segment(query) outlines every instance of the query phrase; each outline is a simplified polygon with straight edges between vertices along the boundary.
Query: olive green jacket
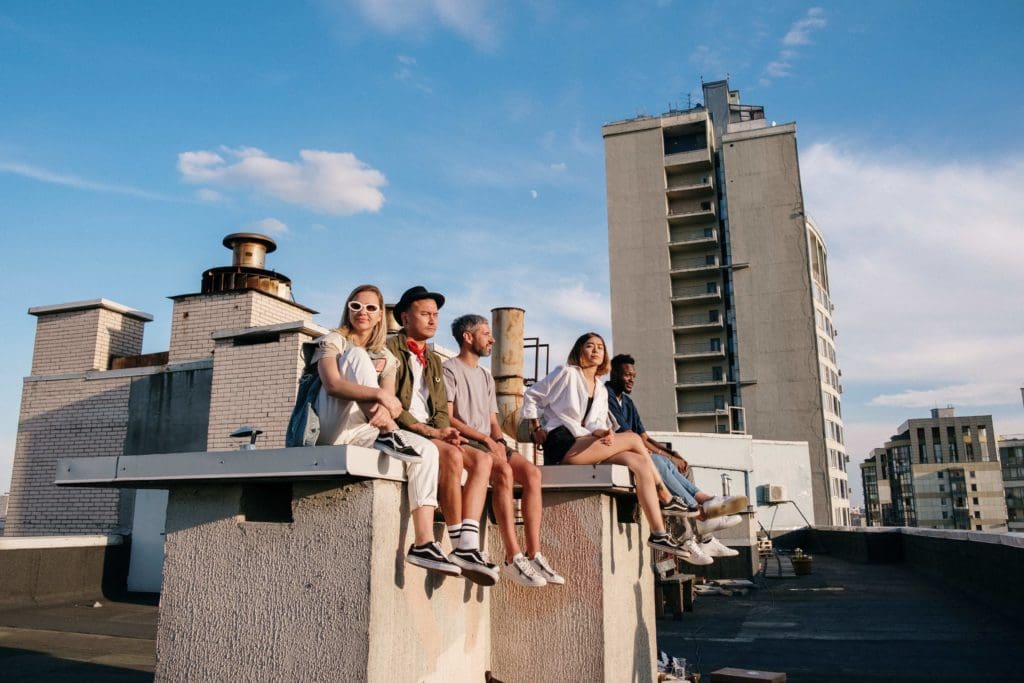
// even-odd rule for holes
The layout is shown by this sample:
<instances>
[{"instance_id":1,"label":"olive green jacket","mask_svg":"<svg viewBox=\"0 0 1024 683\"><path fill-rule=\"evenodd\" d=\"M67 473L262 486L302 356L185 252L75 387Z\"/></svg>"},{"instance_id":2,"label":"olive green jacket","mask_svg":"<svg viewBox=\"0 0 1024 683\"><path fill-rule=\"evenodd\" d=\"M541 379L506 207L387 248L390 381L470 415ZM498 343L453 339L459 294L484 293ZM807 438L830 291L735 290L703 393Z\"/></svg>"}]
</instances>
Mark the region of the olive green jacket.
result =
<instances>
[{"instance_id":1,"label":"olive green jacket","mask_svg":"<svg viewBox=\"0 0 1024 683\"><path fill-rule=\"evenodd\" d=\"M448 399L444 382L441 357L432 350L428 349L425 354L427 364L423 372L423 379L427 384L429 398L428 406L432 416L425 423L436 429L444 429L451 426L448 410ZM407 337L403 331L388 338L386 346L398 360L399 365L396 377L396 394L403 407L402 413L396 420L400 427L407 428L421 422L408 412L413 389L413 378L407 344Z\"/></svg>"}]
</instances>

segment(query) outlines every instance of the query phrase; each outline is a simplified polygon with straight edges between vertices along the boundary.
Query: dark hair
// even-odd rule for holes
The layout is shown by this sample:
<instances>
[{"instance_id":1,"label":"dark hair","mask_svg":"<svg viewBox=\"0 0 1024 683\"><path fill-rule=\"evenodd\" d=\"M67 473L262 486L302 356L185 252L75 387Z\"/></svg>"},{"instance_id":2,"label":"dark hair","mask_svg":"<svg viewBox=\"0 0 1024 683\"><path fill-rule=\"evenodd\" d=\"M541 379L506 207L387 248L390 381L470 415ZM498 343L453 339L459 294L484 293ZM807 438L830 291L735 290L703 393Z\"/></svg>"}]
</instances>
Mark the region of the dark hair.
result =
<instances>
[{"instance_id":1,"label":"dark hair","mask_svg":"<svg viewBox=\"0 0 1024 683\"><path fill-rule=\"evenodd\" d=\"M618 354L611 359L611 366L612 370L619 370L624 365L635 365L635 360L631 355L625 354Z\"/></svg>"},{"instance_id":2,"label":"dark hair","mask_svg":"<svg viewBox=\"0 0 1024 683\"><path fill-rule=\"evenodd\" d=\"M597 376L602 376L608 374L610 367L607 345L602 336L595 332L587 332L580 336L574 344L569 354L567 361L568 365L580 366L580 359L583 346L592 338L598 338L604 346L604 356L602 361L599 365L596 372Z\"/></svg>"},{"instance_id":3,"label":"dark hair","mask_svg":"<svg viewBox=\"0 0 1024 683\"><path fill-rule=\"evenodd\" d=\"M459 317L454 320L451 325L451 332L457 344L461 347L463 343L463 336L466 332L470 332L480 324L487 324L488 320L482 316L475 314L467 314Z\"/></svg>"}]
</instances>

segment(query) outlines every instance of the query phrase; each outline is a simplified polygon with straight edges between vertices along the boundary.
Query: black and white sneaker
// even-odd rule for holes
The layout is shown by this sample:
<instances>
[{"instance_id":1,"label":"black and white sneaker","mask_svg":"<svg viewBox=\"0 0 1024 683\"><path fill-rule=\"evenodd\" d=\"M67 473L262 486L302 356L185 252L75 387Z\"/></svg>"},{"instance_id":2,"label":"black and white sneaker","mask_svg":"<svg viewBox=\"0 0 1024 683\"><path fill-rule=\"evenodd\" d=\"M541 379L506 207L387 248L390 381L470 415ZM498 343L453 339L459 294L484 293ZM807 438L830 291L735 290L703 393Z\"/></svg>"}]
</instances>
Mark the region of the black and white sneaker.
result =
<instances>
[{"instance_id":1,"label":"black and white sneaker","mask_svg":"<svg viewBox=\"0 0 1024 683\"><path fill-rule=\"evenodd\" d=\"M667 533L663 532L659 534L651 533L647 541L647 545L652 548L658 550L677 556L682 557L687 556L688 553L679 542Z\"/></svg>"},{"instance_id":2,"label":"black and white sneaker","mask_svg":"<svg viewBox=\"0 0 1024 683\"><path fill-rule=\"evenodd\" d=\"M562 585L566 583L565 578L557 573L551 566L545 557L539 551L532 561L533 567L541 577L545 579L548 584L557 585Z\"/></svg>"},{"instance_id":3,"label":"black and white sneaker","mask_svg":"<svg viewBox=\"0 0 1024 683\"><path fill-rule=\"evenodd\" d=\"M701 509L697 506L688 506L679 496L674 496L667 502L658 502L663 516L686 517L695 517L699 515Z\"/></svg>"},{"instance_id":4,"label":"black and white sneaker","mask_svg":"<svg viewBox=\"0 0 1024 683\"><path fill-rule=\"evenodd\" d=\"M422 456L403 440L398 432L390 432L386 433L381 433L374 443L375 448L389 456L398 460L409 463L415 463L422 462Z\"/></svg>"},{"instance_id":5,"label":"black and white sneaker","mask_svg":"<svg viewBox=\"0 0 1024 683\"><path fill-rule=\"evenodd\" d=\"M499 573L497 565L489 562L483 557L479 550L471 549L456 549L448 557L449 561L461 568L463 576L482 586L492 586L499 580Z\"/></svg>"},{"instance_id":6,"label":"black and white sneaker","mask_svg":"<svg viewBox=\"0 0 1024 683\"><path fill-rule=\"evenodd\" d=\"M450 576L457 576L462 574L460 567L452 563L444 554L439 544L434 542L419 546L411 546L406 556L407 563Z\"/></svg>"}]
</instances>

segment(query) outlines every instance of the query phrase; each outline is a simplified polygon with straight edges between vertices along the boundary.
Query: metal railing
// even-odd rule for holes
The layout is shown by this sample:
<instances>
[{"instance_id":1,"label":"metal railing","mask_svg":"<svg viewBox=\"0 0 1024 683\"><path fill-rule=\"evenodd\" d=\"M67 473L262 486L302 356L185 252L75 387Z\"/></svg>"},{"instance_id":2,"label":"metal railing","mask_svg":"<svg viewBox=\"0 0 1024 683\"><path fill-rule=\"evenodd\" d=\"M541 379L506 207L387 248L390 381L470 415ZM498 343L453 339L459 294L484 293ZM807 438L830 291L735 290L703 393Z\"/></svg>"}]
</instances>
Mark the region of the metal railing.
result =
<instances>
[{"instance_id":1,"label":"metal railing","mask_svg":"<svg viewBox=\"0 0 1024 683\"><path fill-rule=\"evenodd\" d=\"M718 295L720 292L717 282L710 291L707 285L695 285L675 288L672 293L672 298L696 297L706 295Z\"/></svg>"},{"instance_id":2,"label":"metal railing","mask_svg":"<svg viewBox=\"0 0 1024 683\"><path fill-rule=\"evenodd\" d=\"M721 313L712 314L680 316L675 319L675 326L708 325L716 325L721 323Z\"/></svg>"},{"instance_id":3,"label":"metal railing","mask_svg":"<svg viewBox=\"0 0 1024 683\"><path fill-rule=\"evenodd\" d=\"M710 262L704 257L691 258L675 260L671 266L671 270L680 270L706 268L716 268L720 265L718 256L716 254Z\"/></svg>"},{"instance_id":4,"label":"metal railing","mask_svg":"<svg viewBox=\"0 0 1024 683\"><path fill-rule=\"evenodd\" d=\"M722 352L722 344L704 343L677 344L676 351L677 355L688 354L713 353L718 353Z\"/></svg>"}]
</instances>

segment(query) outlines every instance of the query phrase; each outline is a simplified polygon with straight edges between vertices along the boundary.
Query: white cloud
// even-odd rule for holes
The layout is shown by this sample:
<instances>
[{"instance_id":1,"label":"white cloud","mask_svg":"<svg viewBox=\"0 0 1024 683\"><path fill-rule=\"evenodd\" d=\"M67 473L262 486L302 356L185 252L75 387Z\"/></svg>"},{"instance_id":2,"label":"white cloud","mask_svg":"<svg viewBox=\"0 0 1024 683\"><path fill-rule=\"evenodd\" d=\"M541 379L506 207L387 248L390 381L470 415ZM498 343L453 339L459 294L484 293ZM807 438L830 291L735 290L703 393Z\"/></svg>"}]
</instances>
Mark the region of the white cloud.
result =
<instances>
[{"instance_id":1,"label":"white cloud","mask_svg":"<svg viewBox=\"0 0 1024 683\"><path fill-rule=\"evenodd\" d=\"M769 85L773 79L789 77L793 70L793 64L798 56L797 47L810 44L812 33L825 27L827 23L824 10L819 7L812 7L807 12L804 17L794 22L782 40L783 47L775 58L766 65L759 81L760 85L765 86Z\"/></svg>"},{"instance_id":2,"label":"white cloud","mask_svg":"<svg viewBox=\"0 0 1024 683\"><path fill-rule=\"evenodd\" d=\"M499 44L499 38L494 13L493 3L486 0L349 0L348 4L352 5L370 24L387 33L395 34L411 32L422 33L436 26L452 31L481 49L492 50Z\"/></svg>"},{"instance_id":3,"label":"white cloud","mask_svg":"<svg viewBox=\"0 0 1024 683\"><path fill-rule=\"evenodd\" d=\"M320 212L337 215L379 211L385 200L380 188L387 184L384 174L368 166L351 153L301 149L299 162L276 160L257 148L221 148L218 152L203 150L182 152L178 156L178 168L184 181L193 184L217 187L221 190L246 190Z\"/></svg>"},{"instance_id":4,"label":"white cloud","mask_svg":"<svg viewBox=\"0 0 1024 683\"><path fill-rule=\"evenodd\" d=\"M841 333L836 342L846 385L857 383L891 388L871 403L880 406L922 407L948 403L998 405L1014 399L1007 392L1024 380L1024 321L1018 313L1020 295L1024 290L1024 270L1020 266L1024 245L1024 159L991 160L981 163L936 162L884 154L873 148L870 155L850 152L831 144L814 144L800 156L807 209L823 231L829 250L829 269L836 324Z\"/></svg>"},{"instance_id":5,"label":"white cloud","mask_svg":"<svg viewBox=\"0 0 1024 683\"><path fill-rule=\"evenodd\" d=\"M174 199L163 195L127 185L100 182L91 180L70 174L59 173L28 164L0 160L0 173L7 173L41 182L84 190L113 194L117 194L147 199L152 199L164 201L174 201Z\"/></svg>"},{"instance_id":6,"label":"white cloud","mask_svg":"<svg viewBox=\"0 0 1024 683\"><path fill-rule=\"evenodd\" d=\"M289 233L289 228L287 224L273 217L269 217L253 223L248 226L250 230L273 236L278 235L283 235Z\"/></svg>"},{"instance_id":7,"label":"white cloud","mask_svg":"<svg viewBox=\"0 0 1024 683\"><path fill-rule=\"evenodd\" d=\"M530 189L530 194L533 199L537 199L539 195L537 191L533 189Z\"/></svg>"},{"instance_id":8,"label":"white cloud","mask_svg":"<svg viewBox=\"0 0 1024 683\"><path fill-rule=\"evenodd\" d=\"M554 163L550 165L551 170L561 173L567 171L567 165L563 161L558 163Z\"/></svg>"},{"instance_id":9,"label":"white cloud","mask_svg":"<svg viewBox=\"0 0 1024 683\"><path fill-rule=\"evenodd\" d=\"M405 55L397 55L397 60L401 63L408 66L413 66L417 64L417 60L413 57Z\"/></svg>"},{"instance_id":10,"label":"white cloud","mask_svg":"<svg viewBox=\"0 0 1024 683\"><path fill-rule=\"evenodd\" d=\"M808 11L804 18L800 19L792 25L789 31L783 39L783 44L789 46L810 44L810 34L815 30L820 29L825 27L827 23L824 17L824 10L819 7L812 7Z\"/></svg>"},{"instance_id":11,"label":"white cloud","mask_svg":"<svg viewBox=\"0 0 1024 683\"><path fill-rule=\"evenodd\" d=\"M223 195L216 191L206 188L200 188L195 193L197 198L203 201L212 202L217 202L223 200Z\"/></svg>"},{"instance_id":12,"label":"white cloud","mask_svg":"<svg viewBox=\"0 0 1024 683\"><path fill-rule=\"evenodd\" d=\"M926 390L908 390L894 394L885 394L877 396L870 401L869 405L878 406L915 408L943 406L948 405L971 406L1015 405L1021 400L1019 383L1014 381L1001 382L967 383Z\"/></svg>"}]
</instances>

